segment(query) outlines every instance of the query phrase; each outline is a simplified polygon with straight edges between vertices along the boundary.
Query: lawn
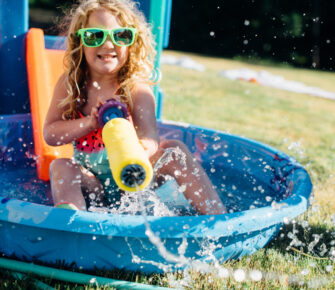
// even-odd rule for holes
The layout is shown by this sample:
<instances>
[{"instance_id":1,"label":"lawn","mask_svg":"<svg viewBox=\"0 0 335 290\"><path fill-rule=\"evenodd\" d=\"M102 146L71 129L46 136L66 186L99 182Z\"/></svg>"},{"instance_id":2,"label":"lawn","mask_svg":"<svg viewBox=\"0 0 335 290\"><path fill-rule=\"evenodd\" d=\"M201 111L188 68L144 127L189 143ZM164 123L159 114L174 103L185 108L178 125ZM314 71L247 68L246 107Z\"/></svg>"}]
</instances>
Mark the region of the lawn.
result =
<instances>
[{"instance_id":1,"label":"lawn","mask_svg":"<svg viewBox=\"0 0 335 290\"><path fill-rule=\"evenodd\" d=\"M230 287L234 285L262 288L294 286L314 286L329 288L334 287L335 230L335 101L297 93L262 86L251 82L230 80L221 76L220 71L239 68L246 68L258 71L265 70L272 74L283 76L286 80L297 81L335 93L335 73L295 68L286 66L270 65L265 66L238 61L188 54L192 59L206 67L206 72L201 72L171 65L162 65L163 78L161 84L165 94L163 115L163 119L186 122L220 130L254 139L272 146L297 159L308 170L314 185L314 202L308 212L283 228L277 239L266 248L250 257L246 257L238 261L229 262L225 265L231 274L229 279L218 279L209 275L194 280L193 287L219 289L223 286ZM258 282L246 281L241 284L233 278L234 270L243 269L247 272L256 269L262 272L265 278ZM170 51L164 54L181 58L185 54ZM289 246L294 239L301 242L301 246Z\"/></svg>"},{"instance_id":2,"label":"lawn","mask_svg":"<svg viewBox=\"0 0 335 290\"><path fill-rule=\"evenodd\" d=\"M205 72L196 71L173 65L163 65L161 86L164 93L163 119L185 122L216 129L254 139L272 146L297 159L308 170L314 185L314 202L309 210L296 220L284 225L277 238L264 249L259 250L255 255L245 257L238 261L230 261L223 264L222 272L214 271L200 274L195 272L161 276L155 275L150 277L134 274L97 273L115 278L174 287L178 286L193 289L253 288L261 289L282 288L335 288L335 176L335 101L276 89L245 81L232 81L221 76L220 71L244 67L255 70L265 70L288 80L298 81L330 91L335 92L335 73L303 69L277 65L260 65L231 60L187 54L195 61L205 66ZM26 285L4 274L0 276L6 284L4 289L24 289ZM74 285L47 280L42 280L58 289L72 289ZM181 52L165 51L163 55L186 56Z\"/></svg>"}]
</instances>

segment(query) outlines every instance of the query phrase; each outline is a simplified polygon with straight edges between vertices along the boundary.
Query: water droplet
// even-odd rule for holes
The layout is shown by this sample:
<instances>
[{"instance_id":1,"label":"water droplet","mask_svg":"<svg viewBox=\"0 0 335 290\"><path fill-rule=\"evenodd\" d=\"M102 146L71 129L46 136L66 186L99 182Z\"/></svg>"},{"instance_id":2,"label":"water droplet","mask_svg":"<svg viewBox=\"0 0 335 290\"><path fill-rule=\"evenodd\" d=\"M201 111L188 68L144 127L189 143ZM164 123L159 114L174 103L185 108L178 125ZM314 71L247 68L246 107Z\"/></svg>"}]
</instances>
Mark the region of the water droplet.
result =
<instances>
[{"instance_id":1,"label":"water droplet","mask_svg":"<svg viewBox=\"0 0 335 290\"><path fill-rule=\"evenodd\" d=\"M334 213L331 217L331 221L334 226L335 226L335 215Z\"/></svg>"},{"instance_id":2,"label":"water droplet","mask_svg":"<svg viewBox=\"0 0 335 290\"><path fill-rule=\"evenodd\" d=\"M139 264L141 261L141 260L138 256L134 255L133 254L132 262Z\"/></svg>"},{"instance_id":3,"label":"water droplet","mask_svg":"<svg viewBox=\"0 0 335 290\"><path fill-rule=\"evenodd\" d=\"M235 280L238 282L241 282L245 280L246 276L245 271L241 269L239 269L235 271L233 275Z\"/></svg>"},{"instance_id":4,"label":"water droplet","mask_svg":"<svg viewBox=\"0 0 335 290\"><path fill-rule=\"evenodd\" d=\"M89 282L91 284L96 284L97 282L96 278L91 278Z\"/></svg>"},{"instance_id":5,"label":"water droplet","mask_svg":"<svg viewBox=\"0 0 335 290\"><path fill-rule=\"evenodd\" d=\"M310 271L307 269L303 269L301 272L302 275L304 276L308 275Z\"/></svg>"},{"instance_id":6,"label":"water droplet","mask_svg":"<svg viewBox=\"0 0 335 290\"><path fill-rule=\"evenodd\" d=\"M229 275L229 270L225 268L219 268L218 272L218 276L225 279L225 278L229 278L230 274Z\"/></svg>"},{"instance_id":7,"label":"water droplet","mask_svg":"<svg viewBox=\"0 0 335 290\"><path fill-rule=\"evenodd\" d=\"M252 270L249 274L250 278L254 281L260 281L262 278L262 272L258 270Z\"/></svg>"},{"instance_id":8,"label":"water droplet","mask_svg":"<svg viewBox=\"0 0 335 290\"><path fill-rule=\"evenodd\" d=\"M98 83L99 82L94 81L93 84L93 86L99 90L101 89L101 88Z\"/></svg>"},{"instance_id":9,"label":"water droplet","mask_svg":"<svg viewBox=\"0 0 335 290\"><path fill-rule=\"evenodd\" d=\"M301 224L303 228L307 228L309 225L308 221L303 221Z\"/></svg>"},{"instance_id":10,"label":"water droplet","mask_svg":"<svg viewBox=\"0 0 335 290\"><path fill-rule=\"evenodd\" d=\"M186 188L186 185L184 184L180 186L179 189L180 192L185 192Z\"/></svg>"},{"instance_id":11,"label":"water droplet","mask_svg":"<svg viewBox=\"0 0 335 290\"><path fill-rule=\"evenodd\" d=\"M93 200L97 197L96 196L94 193L90 193L89 196L90 199Z\"/></svg>"},{"instance_id":12,"label":"water droplet","mask_svg":"<svg viewBox=\"0 0 335 290\"><path fill-rule=\"evenodd\" d=\"M109 186L110 184L110 178L107 178L104 184L106 185L104 186Z\"/></svg>"},{"instance_id":13,"label":"water droplet","mask_svg":"<svg viewBox=\"0 0 335 290\"><path fill-rule=\"evenodd\" d=\"M179 170L175 170L174 173L175 176L177 177L181 175L181 171Z\"/></svg>"}]
</instances>

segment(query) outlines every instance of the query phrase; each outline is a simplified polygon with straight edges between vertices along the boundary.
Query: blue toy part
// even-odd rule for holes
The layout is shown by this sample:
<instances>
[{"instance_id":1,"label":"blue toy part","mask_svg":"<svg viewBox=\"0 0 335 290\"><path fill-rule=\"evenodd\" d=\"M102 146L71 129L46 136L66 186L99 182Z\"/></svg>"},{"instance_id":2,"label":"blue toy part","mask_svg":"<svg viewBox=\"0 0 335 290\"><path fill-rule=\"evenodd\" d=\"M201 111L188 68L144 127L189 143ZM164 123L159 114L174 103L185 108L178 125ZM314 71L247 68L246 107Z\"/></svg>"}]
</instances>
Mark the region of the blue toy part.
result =
<instances>
[{"instance_id":1,"label":"blue toy part","mask_svg":"<svg viewBox=\"0 0 335 290\"><path fill-rule=\"evenodd\" d=\"M108 121L113 119L116 118L122 118L129 119L129 113L127 107L124 103L117 101L113 99L110 99L99 108L98 115L98 120L101 127L103 127Z\"/></svg>"},{"instance_id":2,"label":"blue toy part","mask_svg":"<svg viewBox=\"0 0 335 290\"><path fill-rule=\"evenodd\" d=\"M206 170L227 208L228 213L223 215L185 216L165 217L133 215L118 215L66 210L52 207L48 196L50 192L50 185L37 179L33 156L30 153L32 149L31 138L31 125L29 115L20 115L15 123L15 116L0 118L1 131L0 138L1 165L0 178L0 252L30 261L50 263L61 260L69 264L73 262L84 269L103 268L111 269L115 268L134 271L155 272L173 271L190 267L194 261L213 261L213 257L220 262L251 254L263 247L277 234L284 221L295 218L307 209L312 188L310 177L304 168L293 159L277 150L255 141L213 130L194 126L163 122L158 123L161 138L178 139L184 142ZM150 230L159 237L167 250L178 257L179 245L186 245L185 256L187 263L168 260L160 254L159 250L150 240L146 226L146 220L150 226ZM213 256L208 255L205 250L209 243L213 249ZM166 192L159 192L160 197L171 193L169 185Z\"/></svg>"},{"instance_id":3,"label":"blue toy part","mask_svg":"<svg viewBox=\"0 0 335 290\"><path fill-rule=\"evenodd\" d=\"M120 114L120 110L115 110L115 108L109 108L104 115L104 119L103 117L104 123L105 123L112 119L117 118L123 118L123 114Z\"/></svg>"},{"instance_id":4,"label":"blue toy part","mask_svg":"<svg viewBox=\"0 0 335 290\"><path fill-rule=\"evenodd\" d=\"M28 30L28 1L0 0L0 77L0 114L11 114L26 113L30 111L28 93L26 68L25 59L25 35Z\"/></svg>"}]
</instances>

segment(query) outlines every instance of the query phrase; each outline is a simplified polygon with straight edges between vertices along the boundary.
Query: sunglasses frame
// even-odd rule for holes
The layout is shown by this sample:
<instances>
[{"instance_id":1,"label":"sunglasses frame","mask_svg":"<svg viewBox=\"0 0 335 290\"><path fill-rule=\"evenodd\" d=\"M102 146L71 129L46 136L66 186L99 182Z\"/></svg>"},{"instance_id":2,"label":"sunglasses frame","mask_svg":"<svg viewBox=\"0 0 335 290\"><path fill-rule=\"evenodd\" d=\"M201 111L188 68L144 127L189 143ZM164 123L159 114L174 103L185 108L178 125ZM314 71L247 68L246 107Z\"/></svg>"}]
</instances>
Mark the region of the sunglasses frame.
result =
<instances>
[{"instance_id":1,"label":"sunglasses frame","mask_svg":"<svg viewBox=\"0 0 335 290\"><path fill-rule=\"evenodd\" d=\"M136 28L130 27L121 27L112 29L108 29L100 28L88 27L90 28L83 28L78 30L77 32L77 36L80 36L83 44L87 47L97 47L101 46L106 42L107 38L108 34L113 44L117 46L124 47L130 46L134 43L137 31ZM85 38L84 33L90 30L97 30L103 32L103 39L100 45L87 45L84 39ZM130 30L132 33L133 37L131 43L123 45L118 44L115 40L114 37L114 32L118 30L124 30L122 29Z\"/></svg>"}]
</instances>

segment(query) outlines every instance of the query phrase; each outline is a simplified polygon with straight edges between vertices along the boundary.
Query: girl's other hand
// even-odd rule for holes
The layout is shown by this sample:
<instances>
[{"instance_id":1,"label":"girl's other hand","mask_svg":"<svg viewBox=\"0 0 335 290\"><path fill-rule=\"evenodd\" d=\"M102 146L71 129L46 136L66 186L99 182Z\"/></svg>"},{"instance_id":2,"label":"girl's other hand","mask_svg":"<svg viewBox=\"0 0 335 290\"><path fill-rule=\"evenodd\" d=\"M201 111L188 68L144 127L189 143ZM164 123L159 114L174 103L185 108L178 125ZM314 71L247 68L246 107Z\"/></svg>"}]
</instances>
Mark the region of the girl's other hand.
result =
<instances>
[{"instance_id":1,"label":"girl's other hand","mask_svg":"<svg viewBox=\"0 0 335 290\"><path fill-rule=\"evenodd\" d=\"M158 144L154 140L146 139L140 139L139 141L142 146L147 154L149 159L151 157L156 154L156 152L158 149Z\"/></svg>"},{"instance_id":2,"label":"girl's other hand","mask_svg":"<svg viewBox=\"0 0 335 290\"><path fill-rule=\"evenodd\" d=\"M98 122L99 109L104 103L100 97L99 97L96 105L92 107L90 114L90 116L88 116L89 120L89 125L92 129L93 130L99 128L100 128L99 121Z\"/></svg>"}]
</instances>

